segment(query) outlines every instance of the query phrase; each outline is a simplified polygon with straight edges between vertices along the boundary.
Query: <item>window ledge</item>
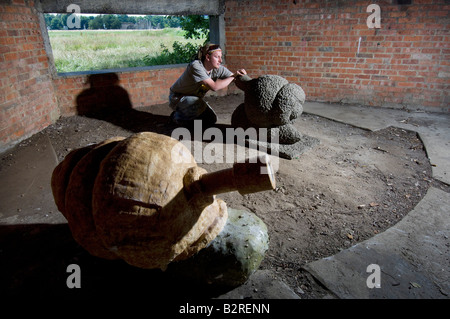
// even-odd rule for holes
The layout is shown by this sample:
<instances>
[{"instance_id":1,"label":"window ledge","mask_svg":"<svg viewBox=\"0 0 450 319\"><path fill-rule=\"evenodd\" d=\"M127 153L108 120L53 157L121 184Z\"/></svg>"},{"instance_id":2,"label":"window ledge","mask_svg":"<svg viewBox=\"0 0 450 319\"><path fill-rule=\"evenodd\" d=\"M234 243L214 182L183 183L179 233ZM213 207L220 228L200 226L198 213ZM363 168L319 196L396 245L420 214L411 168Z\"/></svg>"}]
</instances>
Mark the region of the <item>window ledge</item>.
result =
<instances>
[{"instance_id":1,"label":"window ledge","mask_svg":"<svg viewBox=\"0 0 450 319\"><path fill-rule=\"evenodd\" d=\"M99 70L83 71L69 72L65 72L57 73L57 77L71 77L85 75L101 74L110 73L116 73L135 72L148 71L164 69L177 68L185 67L189 64L186 63L182 63L184 64L162 65L153 66L137 67L121 68L105 69Z\"/></svg>"}]
</instances>

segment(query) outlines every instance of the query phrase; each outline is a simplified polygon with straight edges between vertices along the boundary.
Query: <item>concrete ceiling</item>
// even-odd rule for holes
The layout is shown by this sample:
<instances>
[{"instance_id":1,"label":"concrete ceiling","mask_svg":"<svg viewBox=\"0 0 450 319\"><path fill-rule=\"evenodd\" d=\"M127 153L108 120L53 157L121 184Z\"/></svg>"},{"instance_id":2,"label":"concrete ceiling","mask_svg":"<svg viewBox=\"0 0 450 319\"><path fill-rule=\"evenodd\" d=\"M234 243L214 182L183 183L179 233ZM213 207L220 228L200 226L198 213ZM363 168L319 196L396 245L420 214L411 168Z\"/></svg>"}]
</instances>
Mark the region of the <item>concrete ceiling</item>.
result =
<instances>
[{"instance_id":1,"label":"concrete ceiling","mask_svg":"<svg viewBox=\"0 0 450 319\"><path fill-rule=\"evenodd\" d=\"M67 10L68 6L74 4L79 6L81 12L74 12L77 13L110 14L132 14L155 15L196 15L200 14L217 16L224 13L224 0L134 0L98 0L94 1L90 0L40 0L42 13L73 13L73 10Z\"/></svg>"}]
</instances>

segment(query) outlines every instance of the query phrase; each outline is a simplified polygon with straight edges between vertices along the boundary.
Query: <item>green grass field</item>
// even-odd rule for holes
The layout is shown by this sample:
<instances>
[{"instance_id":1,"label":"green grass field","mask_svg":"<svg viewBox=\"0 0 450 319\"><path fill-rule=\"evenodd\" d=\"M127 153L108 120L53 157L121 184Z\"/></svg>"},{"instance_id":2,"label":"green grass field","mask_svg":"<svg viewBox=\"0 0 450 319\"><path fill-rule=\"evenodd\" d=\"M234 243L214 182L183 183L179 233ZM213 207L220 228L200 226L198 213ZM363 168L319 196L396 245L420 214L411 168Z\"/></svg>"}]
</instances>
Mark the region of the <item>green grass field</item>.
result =
<instances>
[{"instance_id":1,"label":"green grass field","mask_svg":"<svg viewBox=\"0 0 450 319\"><path fill-rule=\"evenodd\" d=\"M187 40L183 37L184 31L180 29L156 29L154 30L104 30L62 31L49 31L49 36L55 62L56 68L58 72L70 72L96 70L115 68L138 67L146 65L143 57L150 55L157 57L163 50L161 44L170 49L175 41L183 43L190 42L200 46L204 40Z\"/></svg>"}]
</instances>

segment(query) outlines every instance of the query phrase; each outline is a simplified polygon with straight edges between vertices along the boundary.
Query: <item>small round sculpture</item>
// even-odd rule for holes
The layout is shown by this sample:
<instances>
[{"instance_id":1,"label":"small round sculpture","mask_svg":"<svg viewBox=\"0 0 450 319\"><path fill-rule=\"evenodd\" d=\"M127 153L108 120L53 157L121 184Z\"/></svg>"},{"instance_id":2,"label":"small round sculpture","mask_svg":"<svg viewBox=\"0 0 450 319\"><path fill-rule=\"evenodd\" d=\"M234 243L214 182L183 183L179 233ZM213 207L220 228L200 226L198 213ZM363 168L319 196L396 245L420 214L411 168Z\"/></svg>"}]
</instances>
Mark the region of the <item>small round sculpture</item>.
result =
<instances>
[{"instance_id":1,"label":"small round sculpture","mask_svg":"<svg viewBox=\"0 0 450 319\"><path fill-rule=\"evenodd\" d=\"M274 133L278 134L280 144L292 144L300 140L302 136L295 128L292 124L302 114L303 110L302 106L305 101L305 94L302 88L294 83L290 83L282 77L275 75L264 75L253 79L246 75L236 77L236 86L244 91L245 95L244 99L244 103L240 104L233 113L231 122L232 126L247 128L251 127L262 128L267 128Z\"/></svg>"}]
</instances>

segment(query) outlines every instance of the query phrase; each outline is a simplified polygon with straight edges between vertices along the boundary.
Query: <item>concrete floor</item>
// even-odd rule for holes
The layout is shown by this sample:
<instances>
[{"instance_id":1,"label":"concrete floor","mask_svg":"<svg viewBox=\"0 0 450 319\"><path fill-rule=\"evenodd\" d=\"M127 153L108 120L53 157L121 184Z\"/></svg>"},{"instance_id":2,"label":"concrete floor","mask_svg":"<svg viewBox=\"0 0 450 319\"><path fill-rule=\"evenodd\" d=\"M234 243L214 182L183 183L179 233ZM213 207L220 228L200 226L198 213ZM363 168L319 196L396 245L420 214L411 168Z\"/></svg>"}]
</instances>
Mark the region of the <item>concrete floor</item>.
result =
<instances>
[{"instance_id":1,"label":"concrete floor","mask_svg":"<svg viewBox=\"0 0 450 319\"><path fill-rule=\"evenodd\" d=\"M339 298L361 299L374 298L397 299L428 298L435 299L450 299L450 194L438 189L431 187L421 202L396 225L366 241L360 243L335 255L307 264L306 270ZM31 224L48 225L56 225L67 222L55 206L51 192L50 181L51 174L58 161L48 137L42 136L36 144L19 150L16 158L0 172L0 233L6 233L5 228ZM304 112L320 116L369 130L378 130L390 126L394 126L418 132L424 144L432 166L433 177L445 184L450 184L450 114L416 112L322 103L305 103ZM220 297L223 298L239 298L251 293L253 298L299 298L290 288L281 282L268 279L263 272L258 271L246 284ZM255 293L258 282L260 285L259 293ZM1 239L9 238L7 234L0 237ZM373 282L376 287L369 288Z\"/></svg>"},{"instance_id":2,"label":"concrete floor","mask_svg":"<svg viewBox=\"0 0 450 319\"><path fill-rule=\"evenodd\" d=\"M431 187L423 199L412 211L393 227L369 239L332 256L307 264L304 268L338 298L353 299L450 299L450 194L438 189ZM386 109L324 103L309 102L304 104L304 112L316 115L371 131L376 131L392 126L417 132L424 143L432 168L433 177L443 183L450 185L450 115L441 113L407 112L402 110ZM277 287L264 293L271 298L288 298L297 296L288 288L272 282L265 285ZM249 287L240 287L226 296L235 298L248 294ZM374 279L379 272L379 280ZM250 286L255 287L256 283L252 282ZM371 265L379 268L367 268Z\"/></svg>"},{"instance_id":3,"label":"concrete floor","mask_svg":"<svg viewBox=\"0 0 450 319\"><path fill-rule=\"evenodd\" d=\"M333 256L308 264L306 269L331 291L341 298L385 298L389 299L430 298L450 298L450 194L432 187L418 205L396 225L366 241L360 243ZM417 132L425 145L426 151L432 165L432 173L434 178L446 184L450 184L450 115L446 114L415 112L407 112L399 110L371 108L345 105L338 106L322 103L306 103L305 112L317 115L365 129L374 131L393 126ZM376 283L371 275L375 275L375 271L367 268L372 264L378 265L380 270L379 287L367 288L367 281Z\"/></svg>"}]
</instances>

